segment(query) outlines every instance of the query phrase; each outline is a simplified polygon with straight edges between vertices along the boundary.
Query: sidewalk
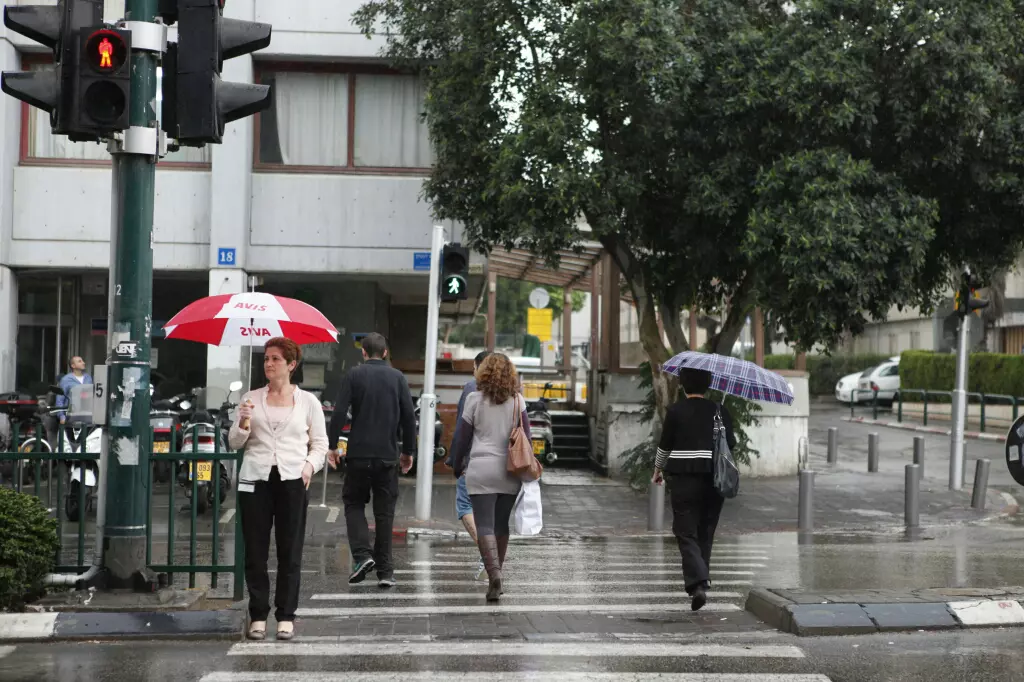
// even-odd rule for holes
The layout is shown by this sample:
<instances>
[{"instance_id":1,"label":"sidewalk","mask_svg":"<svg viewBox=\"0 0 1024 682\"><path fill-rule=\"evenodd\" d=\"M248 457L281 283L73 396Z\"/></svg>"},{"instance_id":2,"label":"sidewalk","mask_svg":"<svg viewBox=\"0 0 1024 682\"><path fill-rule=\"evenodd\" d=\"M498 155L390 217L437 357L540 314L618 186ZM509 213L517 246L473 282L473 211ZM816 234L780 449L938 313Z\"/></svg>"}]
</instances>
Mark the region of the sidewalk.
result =
<instances>
[{"instance_id":1,"label":"sidewalk","mask_svg":"<svg viewBox=\"0 0 1024 682\"><path fill-rule=\"evenodd\" d=\"M844 417L843 421L854 423L873 425L916 432L950 436L951 430L949 426L938 426L931 424L926 426L921 422L909 420L905 416L902 422L896 420L895 415L886 415L880 412L878 420L874 419L869 416ZM1002 429L1002 433L994 432L990 429L985 432L972 431L966 430L963 435L968 439L1003 443L1006 438L1006 430Z\"/></svg>"},{"instance_id":2,"label":"sidewalk","mask_svg":"<svg viewBox=\"0 0 1024 682\"><path fill-rule=\"evenodd\" d=\"M648 495L633 490L626 485L587 473L548 469L542 482L544 525L543 536L617 536L647 534ZM815 531L873 531L889 533L903 528L904 500L904 471L890 462L879 473L868 474L851 459L831 468L815 453L816 445L812 443L811 464L816 471L814 506ZM738 498L725 502L718 533L732 535L797 530L799 480L795 476L769 479L743 478ZM974 523L1006 513L1017 504L999 491L989 490L986 510L970 509L970 488L951 493L939 478L925 477L920 490L921 527ZM401 536L411 529L425 529L446 535L464 530L455 515L455 486L452 477L438 475L434 477L430 522L415 519L415 480L402 479L396 512L395 534ZM327 514L311 512L307 526L309 535L337 537L345 533L343 513L334 513L330 505L340 506L340 482L333 476L328 491ZM670 533L672 522L670 507L666 498L663 528Z\"/></svg>"}]
</instances>

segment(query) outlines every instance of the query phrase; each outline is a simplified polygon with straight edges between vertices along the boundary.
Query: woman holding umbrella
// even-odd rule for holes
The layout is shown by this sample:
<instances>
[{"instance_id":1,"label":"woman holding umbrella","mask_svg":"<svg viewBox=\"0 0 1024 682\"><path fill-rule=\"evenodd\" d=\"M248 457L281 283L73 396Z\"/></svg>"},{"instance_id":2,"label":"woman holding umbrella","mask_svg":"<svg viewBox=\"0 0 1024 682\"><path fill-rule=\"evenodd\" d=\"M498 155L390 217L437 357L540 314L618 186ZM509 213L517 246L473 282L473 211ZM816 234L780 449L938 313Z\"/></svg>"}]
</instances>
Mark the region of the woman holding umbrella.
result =
<instances>
[{"instance_id":1,"label":"woman holding umbrella","mask_svg":"<svg viewBox=\"0 0 1024 682\"><path fill-rule=\"evenodd\" d=\"M789 404L793 401L792 390L783 378L752 363L730 357L687 351L676 356L663 365L662 371L679 376L685 397L667 410L657 454L652 482L656 484L668 483L673 517L673 532L676 537L681 555L686 591L692 596L691 607L695 612L705 605L710 584L710 563L713 540L724 500L715 487L713 470L716 415L720 414L729 447L733 449L736 444L731 415L719 404L704 397L709 388L748 399Z\"/></svg>"},{"instance_id":2,"label":"woman holding umbrella","mask_svg":"<svg viewBox=\"0 0 1024 682\"><path fill-rule=\"evenodd\" d=\"M233 450L246 448L239 476L238 492L245 549L245 575L250 597L250 639L264 640L270 607L270 586L267 568L271 528L275 527L278 563L275 600L278 640L293 639L293 623L298 602L309 483L315 473L323 468L328 447L324 416L320 401L313 395L291 384L291 377L301 359L301 348L289 338L271 338L265 345L264 370L269 386L245 394L237 418L229 431L229 444Z\"/></svg>"}]
</instances>

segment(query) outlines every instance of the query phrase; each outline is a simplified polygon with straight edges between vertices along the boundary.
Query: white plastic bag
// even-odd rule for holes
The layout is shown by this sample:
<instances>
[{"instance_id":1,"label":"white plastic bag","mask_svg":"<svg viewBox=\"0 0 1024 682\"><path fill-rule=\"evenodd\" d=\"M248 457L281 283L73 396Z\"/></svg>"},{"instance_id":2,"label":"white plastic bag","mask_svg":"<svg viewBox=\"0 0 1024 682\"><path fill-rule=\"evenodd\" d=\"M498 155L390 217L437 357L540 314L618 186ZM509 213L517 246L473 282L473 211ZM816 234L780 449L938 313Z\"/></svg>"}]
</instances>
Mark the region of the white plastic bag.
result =
<instances>
[{"instance_id":1,"label":"white plastic bag","mask_svg":"<svg viewBox=\"0 0 1024 682\"><path fill-rule=\"evenodd\" d=\"M531 536L539 534L543 528L542 514L541 487L539 481L528 481L523 483L514 510L514 530L517 535Z\"/></svg>"}]
</instances>

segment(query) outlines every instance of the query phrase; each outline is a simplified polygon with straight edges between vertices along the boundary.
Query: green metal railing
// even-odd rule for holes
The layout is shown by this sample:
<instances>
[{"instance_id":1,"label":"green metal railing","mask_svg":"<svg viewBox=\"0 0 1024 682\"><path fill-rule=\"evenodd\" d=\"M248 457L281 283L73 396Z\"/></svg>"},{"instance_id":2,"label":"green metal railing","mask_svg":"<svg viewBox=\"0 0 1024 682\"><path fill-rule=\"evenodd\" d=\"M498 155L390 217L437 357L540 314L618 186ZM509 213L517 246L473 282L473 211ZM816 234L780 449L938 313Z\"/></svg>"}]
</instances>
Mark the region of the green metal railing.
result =
<instances>
[{"instance_id":1,"label":"green metal railing","mask_svg":"<svg viewBox=\"0 0 1024 682\"><path fill-rule=\"evenodd\" d=\"M979 392L966 392L968 404L975 403L980 405L979 416L979 430L985 432L987 424L987 406L991 404L1009 404L1012 408L1011 422L1015 422L1018 418L1020 405L1024 398L1010 395L998 394L990 394ZM921 396L922 400L922 421L924 426L928 426L929 416L929 399L933 397L939 398L943 404L952 403L952 392L931 390L902 388L896 391L895 401L897 408L897 422L903 423L904 409L904 395ZM866 392L873 394L871 403L873 411L873 418L878 419L878 397L876 391L868 391L853 389L851 396L851 418L855 415L858 393L862 394Z\"/></svg>"},{"instance_id":2,"label":"green metal railing","mask_svg":"<svg viewBox=\"0 0 1024 682\"><path fill-rule=\"evenodd\" d=\"M244 548L236 484L233 529L234 556L231 563L222 563L220 548L222 537L220 527L222 482L219 474L220 464L230 471L233 463L236 476L241 467L242 453L221 451L220 429L215 426L213 437L214 452L199 452L199 426L192 427L192 451L182 452L176 448L178 435L172 432L167 452L153 453L153 430L149 432L147 447L140 449L140 463L149 469L146 491L146 563L153 572L167 574L172 585L176 574L187 573L189 588L196 587L196 574L210 573L210 588L217 588L219 574L233 574L233 599L242 600L244 593ZM84 430L79 452L65 452L64 428L58 428L56 452L50 452L42 425L37 423L33 436L23 439L17 422L12 428L12 452L0 452L0 485L9 485L19 492L30 492L41 499L57 520L58 545L55 571L61 573L81 573L88 569L85 553L87 506L86 485L77 485L78 504L76 564L63 564L65 519L67 512L64 487L75 462L94 462L99 469L100 452L86 452ZM167 547L166 563L153 563L153 506L156 468L165 461L172 472L168 486ZM199 463L209 463L212 498L212 538L210 563L197 564L198 542L199 497L201 490L199 476L190 475L190 471L199 471ZM188 563L175 563L176 523L176 493L179 485L185 487L190 498L189 511ZM3 477L6 462L13 462L11 477ZM44 470L48 473L45 498L42 488ZM31 491L26 491L26 473L31 473ZM63 472L53 462L64 463ZM56 481L56 500L52 499Z\"/></svg>"}]
</instances>

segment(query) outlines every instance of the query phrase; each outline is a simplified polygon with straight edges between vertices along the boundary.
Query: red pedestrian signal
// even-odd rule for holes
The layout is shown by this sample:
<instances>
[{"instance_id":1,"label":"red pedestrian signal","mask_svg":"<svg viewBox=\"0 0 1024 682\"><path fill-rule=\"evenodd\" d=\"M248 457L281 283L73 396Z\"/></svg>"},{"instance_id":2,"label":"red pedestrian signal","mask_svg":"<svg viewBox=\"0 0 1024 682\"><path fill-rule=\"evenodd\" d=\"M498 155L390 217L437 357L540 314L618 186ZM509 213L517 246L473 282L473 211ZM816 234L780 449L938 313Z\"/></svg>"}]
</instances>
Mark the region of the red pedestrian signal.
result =
<instances>
[{"instance_id":1,"label":"red pedestrian signal","mask_svg":"<svg viewBox=\"0 0 1024 682\"><path fill-rule=\"evenodd\" d=\"M98 73L111 73L120 69L126 61L128 50L125 42L119 34L111 30L103 29L92 33L86 41L86 55L89 63Z\"/></svg>"}]
</instances>

